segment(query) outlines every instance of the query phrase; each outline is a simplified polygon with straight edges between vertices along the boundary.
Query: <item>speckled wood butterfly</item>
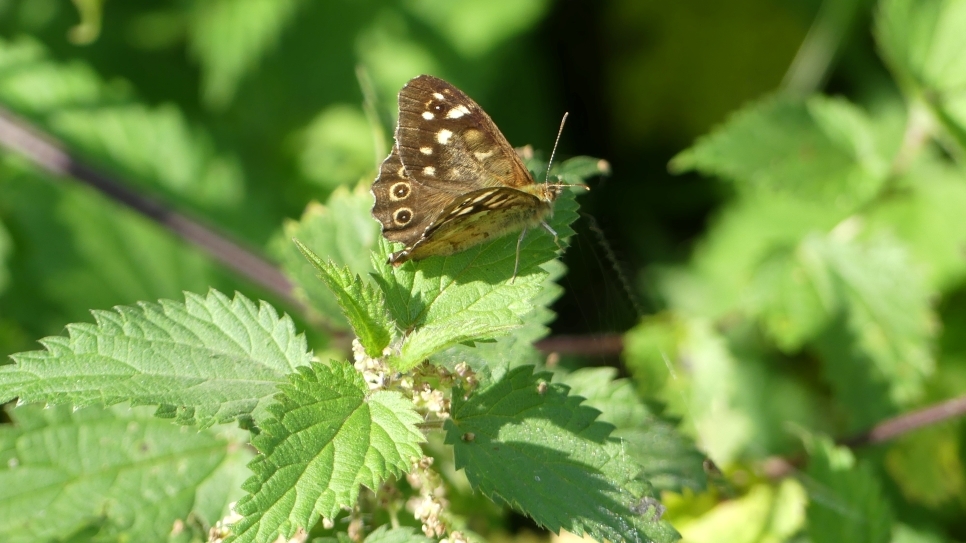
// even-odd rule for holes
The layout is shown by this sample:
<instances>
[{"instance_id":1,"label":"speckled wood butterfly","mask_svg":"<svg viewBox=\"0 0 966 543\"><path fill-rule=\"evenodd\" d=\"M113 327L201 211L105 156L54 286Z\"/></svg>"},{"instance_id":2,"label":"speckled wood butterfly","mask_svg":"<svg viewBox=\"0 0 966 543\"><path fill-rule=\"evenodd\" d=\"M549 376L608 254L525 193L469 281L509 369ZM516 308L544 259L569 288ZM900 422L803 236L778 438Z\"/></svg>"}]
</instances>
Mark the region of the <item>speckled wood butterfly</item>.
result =
<instances>
[{"instance_id":1,"label":"speckled wood butterfly","mask_svg":"<svg viewBox=\"0 0 966 543\"><path fill-rule=\"evenodd\" d=\"M469 97L450 83L428 75L421 75L409 81L399 93L399 115L394 147L383 163L372 187L375 203L371 213L382 225L382 235L390 241L405 243L405 247L389 256L389 263L397 266L407 261L457 253L481 243L522 229L521 241L527 229L541 224L554 233L543 220L552 213L553 203L565 185L536 183L520 158L487 114Z\"/></svg>"}]
</instances>

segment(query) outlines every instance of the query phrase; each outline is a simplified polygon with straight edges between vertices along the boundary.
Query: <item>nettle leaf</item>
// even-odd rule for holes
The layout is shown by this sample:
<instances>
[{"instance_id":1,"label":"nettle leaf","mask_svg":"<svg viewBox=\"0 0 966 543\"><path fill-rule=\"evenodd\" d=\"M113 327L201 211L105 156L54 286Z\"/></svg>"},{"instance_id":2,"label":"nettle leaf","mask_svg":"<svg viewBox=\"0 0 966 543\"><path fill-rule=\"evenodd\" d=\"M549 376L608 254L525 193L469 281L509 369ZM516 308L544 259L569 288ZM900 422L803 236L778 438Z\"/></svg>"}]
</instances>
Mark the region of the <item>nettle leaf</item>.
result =
<instances>
[{"instance_id":1,"label":"nettle leaf","mask_svg":"<svg viewBox=\"0 0 966 543\"><path fill-rule=\"evenodd\" d=\"M81 530L90 530L105 541L167 541L175 531L194 532L196 538L205 537L207 528L228 513L229 504L239 498L237 489L250 472L244 467L251 455L241 441L228 440L210 430L185 429L154 417L143 409L111 409L89 408L73 411L69 408L42 409L36 405L7 410L15 424L0 427L0 539L9 543L64 540Z\"/></svg>"},{"instance_id":2,"label":"nettle leaf","mask_svg":"<svg viewBox=\"0 0 966 543\"><path fill-rule=\"evenodd\" d=\"M519 272L511 283L516 255L517 236L510 235L447 257L433 257L414 263L410 262L394 269L385 263L384 256L388 250L387 244L382 244L381 253L374 256L376 279L385 294L389 310L400 329L413 330L389 361L393 367L402 371L413 367L429 356L453 345L504 335L523 324L523 318L535 310L534 300L541 292L549 273L545 264L556 257L558 249L551 235L541 227L527 233L520 247ZM561 245L574 233L569 224L575 220L577 206L573 194L565 193L556 201L553 217L548 221L558 234Z\"/></svg>"},{"instance_id":3,"label":"nettle leaf","mask_svg":"<svg viewBox=\"0 0 966 543\"><path fill-rule=\"evenodd\" d=\"M76 146L99 157L138 181L145 181L205 208L234 206L244 198L245 188L243 171L236 157L217 153L210 135L191 124L181 110L169 104L151 108L137 103L60 111L51 114L48 123L53 131Z\"/></svg>"},{"instance_id":4,"label":"nettle leaf","mask_svg":"<svg viewBox=\"0 0 966 543\"><path fill-rule=\"evenodd\" d=\"M910 166L904 175L895 181L901 188L895 195L879 203L865 215L869 222L869 229L891 231L907 245L916 263L924 268L930 287L938 290L949 290L959 287L966 274L966 260L963 256L963 249L966 245L966 228L962 228L963 211L966 207L966 171L939 160L920 159Z\"/></svg>"},{"instance_id":5,"label":"nettle leaf","mask_svg":"<svg viewBox=\"0 0 966 543\"><path fill-rule=\"evenodd\" d=\"M304 337L297 334L289 316L280 317L268 303L256 304L238 293L232 300L215 290L205 297L188 293L183 304L167 300L93 312L97 324L68 324L68 337L50 337L41 341L47 350L12 355L16 364L0 367L0 402L18 397L20 401L81 406L114 404L127 401L140 405L162 405L161 413L178 416L181 422L205 426L249 415L257 420L266 414L265 407L285 376L311 360Z\"/></svg>"},{"instance_id":6,"label":"nettle leaf","mask_svg":"<svg viewBox=\"0 0 966 543\"><path fill-rule=\"evenodd\" d=\"M610 164L605 160L587 156L578 156L566 160L553 167L550 173L551 177L557 177L561 182L574 185L584 183L591 178L602 175L609 175L611 172Z\"/></svg>"},{"instance_id":7,"label":"nettle leaf","mask_svg":"<svg viewBox=\"0 0 966 543\"><path fill-rule=\"evenodd\" d=\"M556 375L558 381L569 386L571 395L578 395L586 398L585 405L600 410L599 420L613 424L615 428L612 436L624 440L628 454L642 467L644 477L659 491L668 490L679 493L685 488L700 492L707 488L707 477L703 464L705 457L696 447L693 440L678 432L676 422L661 416L642 402L630 381L625 379L615 379L618 370L611 368L583 368L571 373Z\"/></svg>"},{"instance_id":8,"label":"nettle leaf","mask_svg":"<svg viewBox=\"0 0 966 543\"><path fill-rule=\"evenodd\" d=\"M49 60L44 45L31 37L22 35L12 40L0 39L0 99L6 105L18 111L34 115L41 115L57 109L73 106L89 106L119 97L118 87L105 86L95 71L83 63L60 64Z\"/></svg>"},{"instance_id":9,"label":"nettle leaf","mask_svg":"<svg viewBox=\"0 0 966 543\"><path fill-rule=\"evenodd\" d=\"M754 484L742 497L722 500L711 510L692 520L682 520L680 527L683 540L696 543L713 542L747 543L769 541L796 541L795 536L801 532L805 519L806 494L799 482L786 477L775 486L765 483Z\"/></svg>"},{"instance_id":10,"label":"nettle leaf","mask_svg":"<svg viewBox=\"0 0 966 543\"><path fill-rule=\"evenodd\" d=\"M858 108L847 101L816 96L804 102L780 96L757 102L734 115L727 123L697 141L694 146L676 156L670 163L672 171L681 172L693 170L734 181L741 187L782 191L847 208L860 204L875 195L888 173L890 160L901 139L901 133L885 134Z\"/></svg>"},{"instance_id":11,"label":"nettle leaf","mask_svg":"<svg viewBox=\"0 0 966 543\"><path fill-rule=\"evenodd\" d=\"M372 357L381 357L384 349L391 340L393 325L385 308L385 300L381 292L345 268L341 268L329 262L325 262L299 241L293 240L297 247L319 272L319 277L331 291L367 354Z\"/></svg>"},{"instance_id":12,"label":"nettle leaf","mask_svg":"<svg viewBox=\"0 0 966 543\"><path fill-rule=\"evenodd\" d=\"M807 527L810 538L814 543L838 543L846 541L860 543L885 543L891 540L893 519L889 504L883 492L878 479L869 465L857 461L849 450L843 447L837 447L827 438L818 438L813 441L806 482L810 500L807 511Z\"/></svg>"},{"instance_id":13,"label":"nettle leaf","mask_svg":"<svg viewBox=\"0 0 966 543\"><path fill-rule=\"evenodd\" d=\"M188 38L191 51L199 60L202 70L202 96L207 104L214 107L225 107L230 103L242 78L256 67L259 61L274 48L284 29L294 18L301 3L296 0L214 0L198 4L190 22Z\"/></svg>"},{"instance_id":14,"label":"nettle leaf","mask_svg":"<svg viewBox=\"0 0 966 543\"><path fill-rule=\"evenodd\" d=\"M906 94L913 100L926 102L938 119L958 143L961 152L966 150L966 35L961 31L966 25L966 4L959 1L921 0L886 0L881 3L876 20L875 31L878 44L884 58Z\"/></svg>"},{"instance_id":15,"label":"nettle leaf","mask_svg":"<svg viewBox=\"0 0 966 543\"><path fill-rule=\"evenodd\" d=\"M250 466L254 474L243 486L249 493L235 508L246 517L233 527L233 541L272 541L279 537L288 540L299 528L310 529L321 516L332 520L342 507L350 507L356 502L360 485L375 489L388 478L409 471L414 461L422 455L419 444L425 440L416 426L423 418L415 412L413 404L397 392L381 391L371 394L361 375L348 363L332 362L330 366L318 364L299 368L288 384L281 385L276 403L269 407L273 417L261 424L262 432L251 442L261 453Z\"/></svg>"},{"instance_id":16,"label":"nettle leaf","mask_svg":"<svg viewBox=\"0 0 966 543\"><path fill-rule=\"evenodd\" d=\"M673 541L678 535L666 522L661 521L658 506L649 497L650 486L641 478L641 468L628 456L621 440L610 437L613 426L596 420L599 412L582 404L583 397L569 395L567 387L549 384L550 373L534 374L532 366L511 369L501 380L465 399L454 393L452 419L446 423L446 442L454 446L456 467L463 470L473 486L498 503L505 503L532 517L538 524L558 533L561 529L612 541Z\"/></svg>"},{"instance_id":17,"label":"nettle leaf","mask_svg":"<svg viewBox=\"0 0 966 543\"><path fill-rule=\"evenodd\" d=\"M882 377L888 387L890 399L898 405L907 405L919 398L925 378L934 372L934 361L930 351L935 319L921 274L914 268L904 247L887 237L879 237L869 242L841 240L834 231L829 237L814 236L805 241L802 247L805 272L817 290L835 289L825 298L845 311L849 331L854 337L853 349L859 351L871 361L872 378ZM838 368L852 364L853 355L844 352L826 361L826 371L832 375L833 382L838 382L834 375ZM841 395L847 396L854 383L852 379L845 379L837 385Z\"/></svg>"},{"instance_id":18,"label":"nettle leaf","mask_svg":"<svg viewBox=\"0 0 966 543\"><path fill-rule=\"evenodd\" d=\"M7 260L12 250L12 242L8 232L4 224L0 221L0 294L5 288L9 280L9 271L7 265Z\"/></svg>"},{"instance_id":19,"label":"nettle leaf","mask_svg":"<svg viewBox=\"0 0 966 543\"><path fill-rule=\"evenodd\" d=\"M296 295L334 324L345 326L345 318L335 298L326 286L318 281L316 269L292 242L294 237L321 257L338 265L344 265L355 274L367 274L373 269L367 252L376 246L379 238L379 226L370 213L373 202L368 186L360 184L351 190L341 187L335 190L325 205L314 203L308 205L299 221L285 221L282 235L273 242L273 252L278 255L284 270L296 283Z\"/></svg>"},{"instance_id":20,"label":"nettle leaf","mask_svg":"<svg viewBox=\"0 0 966 543\"><path fill-rule=\"evenodd\" d=\"M668 405L668 412L682 419L682 428L696 436L700 447L717 463L723 465L735 460L746 447L760 437L761 429L756 427L755 417L743 404L744 389L751 386L747 373L731 351L729 343L707 319L693 318L670 314L664 314L647 318L640 324L625 335L624 360L649 397L653 396Z\"/></svg>"}]
</instances>

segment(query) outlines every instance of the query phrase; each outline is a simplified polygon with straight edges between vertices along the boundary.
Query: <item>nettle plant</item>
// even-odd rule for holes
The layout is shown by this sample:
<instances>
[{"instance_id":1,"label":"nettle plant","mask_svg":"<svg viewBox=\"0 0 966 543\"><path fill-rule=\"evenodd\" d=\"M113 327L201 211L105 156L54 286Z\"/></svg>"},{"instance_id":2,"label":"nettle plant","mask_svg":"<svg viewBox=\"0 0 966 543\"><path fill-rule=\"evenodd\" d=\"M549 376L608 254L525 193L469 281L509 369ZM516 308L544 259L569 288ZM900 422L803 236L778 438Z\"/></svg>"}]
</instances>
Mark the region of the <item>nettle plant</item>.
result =
<instances>
[{"instance_id":1,"label":"nettle plant","mask_svg":"<svg viewBox=\"0 0 966 543\"><path fill-rule=\"evenodd\" d=\"M553 237L544 230L528 232L519 250L519 270L513 280L517 236L508 236L449 257L436 257L394 268L385 263L392 247L379 237L365 185L354 191L337 191L326 206L311 205L301 221L287 226L283 261L307 304L334 329L342 322L354 333L352 359L336 352L313 353L289 317L239 294L186 294L184 302L164 301L93 312L97 324L72 324L66 336L42 339L45 350L14 355L15 364L0 367L0 400L19 399L8 412L15 424L0 429L0 494L3 541L34 541L86 536L110 540L267 542L323 535L371 541L474 540L466 518L479 510L482 497L524 513L541 526L614 541L671 541L677 537L655 495L662 488L703 487L702 456L667 422L638 399L631 385L606 368L551 373L534 347L553 315L547 307L561 291L554 281L564 273ZM563 181L575 184L601 172L601 161L576 157L555 170ZM565 246L577 213L573 193L557 201L551 224ZM464 511L449 504L458 492Z\"/></svg>"}]
</instances>

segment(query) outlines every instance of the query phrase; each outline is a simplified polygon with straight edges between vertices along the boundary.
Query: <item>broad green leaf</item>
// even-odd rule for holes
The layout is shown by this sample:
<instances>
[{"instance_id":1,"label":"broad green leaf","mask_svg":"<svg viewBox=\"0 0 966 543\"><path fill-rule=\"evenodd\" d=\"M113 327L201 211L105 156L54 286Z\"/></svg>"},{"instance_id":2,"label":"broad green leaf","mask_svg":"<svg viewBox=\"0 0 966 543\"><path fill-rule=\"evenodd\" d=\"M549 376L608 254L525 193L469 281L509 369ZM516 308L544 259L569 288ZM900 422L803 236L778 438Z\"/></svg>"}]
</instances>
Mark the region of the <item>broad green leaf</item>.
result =
<instances>
[{"instance_id":1,"label":"broad green leaf","mask_svg":"<svg viewBox=\"0 0 966 543\"><path fill-rule=\"evenodd\" d=\"M555 532L565 529L571 532L614 541L673 541L678 536L670 525L660 520L659 506L649 498L649 486L640 476L640 467L627 456L623 442L610 436L613 426L596 420L600 412L582 405L583 398L569 395L566 387L548 384L550 373L534 374L532 366L511 369L503 378L465 400L458 394L454 394L451 420L447 422L447 443L454 446L456 467L463 470L473 486L498 503L505 503L526 514L539 524Z\"/></svg>"},{"instance_id":2,"label":"broad green leaf","mask_svg":"<svg viewBox=\"0 0 966 543\"><path fill-rule=\"evenodd\" d=\"M15 425L0 426L0 539L8 543L63 540L83 529L93 530L104 541L184 541L175 534L203 537L207 528L228 512L228 504L238 499L240 482L250 474L244 464L252 456L241 442L209 430L187 430L152 416L144 410L88 408L74 411L68 408L42 409L37 406L24 406L8 411Z\"/></svg>"},{"instance_id":3,"label":"broad green leaf","mask_svg":"<svg viewBox=\"0 0 966 543\"><path fill-rule=\"evenodd\" d=\"M7 265L8 259L13 250L12 242L5 226L1 221L0 224L0 294L6 287L9 280L9 271Z\"/></svg>"},{"instance_id":4,"label":"broad green leaf","mask_svg":"<svg viewBox=\"0 0 966 543\"><path fill-rule=\"evenodd\" d=\"M403 4L411 13L426 23L450 43L455 50L465 57L481 57L508 39L529 29L538 23L548 10L549 4L548 0L460 0L445 2L438 2L431 0L406 0Z\"/></svg>"},{"instance_id":5,"label":"broad green leaf","mask_svg":"<svg viewBox=\"0 0 966 543\"><path fill-rule=\"evenodd\" d=\"M732 180L742 187L753 189L762 188L829 203L845 210L866 201L875 194L888 173L890 158L898 146L900 133L886 141L864 112L844 100L817 97L801 102L779 96L756 103L737 113L723 126L703 137L691 148L676 156L669 165L675 172L694 170Z\"/></svg>"},{"instance_id":6,"label":"broad green leaf","mask_svg":"<svg viewBox=\"0 0 966 543\"><path fill-rule=\"evenodd\" d=\"M966 244L966 228L962 227L962 212L966 207L966 171L935 159L916 161L896 184L900 187L896 194L875 206L867 215L871 230L891 231L906 244L914 262L924 270L931 288L945 291L958 287L966 276L966 261L963 257L963 248Z\"/></svg>"},{"instance_id":7,"label":"broad green leaf","mask_svg":"<svg viewBox=\"0 0 966 543\"><path fill-rule=\"evenodd\" d=\"M670 306L689 314L710 318L720 318L747 304L760 294L755 292L753 283L762 266L780 252L791 250L811 233L825 233L848 216L848 212L833 206L780 194L755 194L741 198L721 211L703 240L698 243L689 268L663 272L659 275L660 287Z\"/></svg>"},{"instance_id":8,"label":"broad green leaf","mask_svg":"<svg viewBox=\"0 0 966 543\"><path fill-rule=\"evenodd\" d=\"M374 136L373 128L359 106L346 104L335 104L327 107L309 122L298 138L300 146L299 161L301 173L307 178L329 190L356 182L360 179L369 177L378 165L375 161Z\"/></svg>"},{"instance_id":9,"label":"broad green leaf","mask_svg":"<svg viewBox=\"0 0 966 543\"><path fill-rule=\"evenodd\" d=\"M51 114L48 122L52 130L78 147L108 162L137 181L150 183L197 205L209 208L222 208L237 205L244 197L245 189L243 172L237 158L217 153L209 135L192 125L181 110L170 104L151 108L138 104L123 105L61 111Z\"/></svg>"},{"instance_id":10,"label":"broad green leaf","mask_svg":"<svg viewBox=\"0 0 966 543\"><path fill-rule=\"evenodd\" d=\"M647 392L668 405L668 412L684 420L683 428L697 437L698 445L718 464L725 465L736 459L748 444L756 441L754 416L742 407L745 374L725 338L717 332L707 320L665 314L648 318L625 336L624 361Z\"/></svg>"},{"instance_id":11,"label":"broad green leaf","mask_svg":"<svg viewBox=\"0 0 966 543\"><path fill-rule=\"evenodd\" d=\"M379 237L379 224L371 217L372 198L367 185L360 184L351 191L343 186L335 190L325 205L310 202L299 221L285 221L283 232L273 243L273 251L281 261L283 268L296 284L296 294L335 325L345 326L345 319L336 300L327 287L318 280L315 269L291 241L296 238L316 254L339 265L346 265L354 274L366 274L372 270L369 259L369 252L376 244Z\"/></svg>"},{"instance_id":12,"label":"broad green leaf","mask_svg":"<svg viewBox=\"0 0 966 543\"><path fill-rule=\"evenodd\" d=\"M377 528L364 539L364 543L432 543L434 540L428 538L417 532L415 528L405 526L401 527L393 528L384 525ZM343 533L338 533L337 537L333 537L313 539L313 543L351 543L353 540Z\"/></svg>"},{"instance_id":13,"label":"broad green leaf","mask_svg":"<svg viewBox=\"0 0 966 543\"><path fill-rule=\"evenodd\" d=\"M69 184L55 184L32 171L0 160L0 213L12 231L17 232L18 246L30 249L18 251L11 263L11 284L2 301L4 316L16 319L31 333L31 344L38 337L62 332L65 323L90 319L90 309L153 299L179 297L184 290L204 291L212 287L229 290L234 285L200 251L184 244L145 219L81 187Z\"/></svg>"},{"instance_id":14,"label":"broad green leaf","mask_svg":"<svg viewBox=\"0 0 966 543\"><path fill-rule=\"evenodd\" d=\"M41 341L47 350L22 353L12 356L16 364L0 367L0 401L39 402L80 406L114 404L127 401L140 405L160 405L165 415L176 415L183 422L194 422L202 426L229 421L240 416L253 416L258 422L266 414L265 407L286 375L311 361L304 337L296 333L292 321L286 316L280 317L272 307L263 302L259 305L238 294L232 299L213 290L205 297L188 293L183 304L164 300L158 303L142 303L135 307L118 307L111 311L94 311L96 324L68 324L68 337L50 337Z\"/></svg>"},{"instance_id":15,"label":"broad green leaf","mask_svg":"<svg viewBox=\"0 0 966 543\"><path fill-rule=\"evenodd\" d=\"M931 508L937 508L956 501L966 488L966 476L962 462L963 458L960 437L961 430L954 425L945 425L920 429L914 433L903 436L890 445L884 461L886 470L901 490L904 497L911 503L921 504Z\"/></svg>"},{"instance_id":16,"label":"broad green leaf","mask_svg":"<svg viewBox=\"0 0 966 543\"><path fill-rule=\"evenodd\" d=\"M8 69L0 70L0 100L19 111L37 118L45 127L75 147L109 164L112 169L128 175L134 181L156 187L203 208L223 208L237 205L244 197L245 187L243 173L236 157L216 151L210 135L188 121L184 113L172 104L150 107L132 102L132 94L124 86L107 83L84 64L69 64L51 61L42 46L25 38L12 42L0 41L0 57L9 56L0 66L6 65Z\"/></svg>"},{"instance_id":17,"label":"broad green leaf","mask_svg":"<svg viewBox=\"0 0 966 543\"><path fill-rule=\"evenodd\" d=\"M854 336L854 348L871 360L873 373L885 380L891 400L898 405L906 405L921 396L923 380L934 371L934 361L930 351L934 330L934 316L930 306L930 292L925 289L921 275L914 267L904 247L889 238L881 237L865 243L844 239L836 232L826 237L812 237L804 242L806 275L817 288L830 287L836 289L833 298L846 313L849 332ZM849 357L827 359L826 371L832 373L850 364ZM839 387L840 394L848 395L852 380L844 380Z\"/></svg>"},{"instance_id":18,"label":"broad green leaf","mask_svg":"<svg viewBox=\"0 0 966 543\"><path fill-rule=\"evenodd\" d=\"M11 40L0 38L0 100L6 105L25 114L42 115L54 110L70 107L81 107L99 104L106 100L119 98L121 94L116 88L105 87L99 76L87 65L82 63L61 64L48 60L45 48L41 43L28 36L20 36Z\"/></svg>"},{"instance_id":19,"label":"broad green leaf","mask_svg":"<svg viewBox=\"0 0 966 543\"><path fill-rule=\"evenodd\" d=\"M609 163L604 160L587 156L578 156L566 160L553 167L550 173L551 177L557 177L561 182L569 184L582 184L586 182L590 179L602 175L609 175L611 171ZM527 167L533 167L531 164Z\"/></svg>"},{"instance_id":20,"label":"broad green leaf","mask_svg":"<svg viewBox=\"0 0 966 543\"><path fill-rule=\"evenodd\" d=\"M857 461L848 449L837 447L827 438L819 437L811 443L811 453L805 486L809 494L809 505L807 511L807 530L812 543L839 543L847 541L857 543L886 543L890 541L893 523L892 513L875 473L868 464Z\"/></svg>"},{"instance_id":21,"label":"broad green leaf","mask_svg":"<svg viewBox=\"0 0 966 543\"><path fill-rule=\"evenodd\" d=\"M924 101L932 110L937 118L958 143L961 152L966 151L966 35L961 31L966 25L966 3L961 0L886 0L881 3L876 20L875 31L878 44L884 58L909 99L917 102Z\"/></svg>"},{"instance_id":22,"label":"broad green leaf","mask_svg":"<svg viewBox=\"0 0 966 543\"><path fill-rule=\"evenodd\" d=\"M319 278L324 282L336 299L344 314L369 356L376 358L381 356L391 339L393 328L385 307L385 300L381 292L369 283L364 283L362 279L348 270L335 265L330 261L324 261L296 239L297 247L319 272Z\"/></svg>"},{"instance_id":23,"label":"broad green leaf","mask_svg":"<svg viewBox=\"0 0 966 543\"><path fill-rule=\"evenodd\" d=\"M659 491L668 490L679 493L686 487L698 493L706 489L707 477L703 465L705 456L697 450L694 441L678 432L676 422L661 416L642 402L630 381L623 379L615 379L617 372L615 368L583 368L567 374L557 374L557 380L571 388L570 394L586 398L585 405L600 410L599 420L613 424L616 428L612 435L625 441L628 454L643 468L643 475Z\"/></svg>"},{"instance_id":24,"label":"broad green leaf","mask_svg":"<svg viewBox=\"0 0 966 543\"><path fill-rule=\"evenodd\" d=\"M261 59L274 49L283 31L295 16L301 3L297 0L210 0L196 4L196 10L192 15L189 33L189 48L198 59L202 69L202 97L209 106L222 109L231 102L243 77L256 68Z\"/></svg>"},{"instance_id":25,"label":"broad green leaf","mask_svg":"<svg viewBox=\"0 0 966 543\"><path fill-rule=\"evenodd\" d=\"M805 491L800 484L791 479L785 479L775 486L760 484L753 486L747 494L736 499L723 501L706 513L695 519L682 521L680 527L683 539L690 543L749 543L793 541L795 535L804 527L806 499Z\"/></svg>"},{"instance_id":26,"label":"broad green leaf","mask_svg":"<svg viewBox=\"0 0 966 543\"><path fill-rule=\"evenodd\" d=\"M551 235L541 227L528 232L520 246L518 274L511 283L516 255L517 236L510 235L447 257L435 257L393 268L386 264L382 254L376 256L377 281L385 294L389 310L400 329L415 331L406 338L389 362L397 369L405 370L413 367L429 356L455 344L495 338L523 325L523 318L535 310L534 300L540 295L549 274L546 264L555 257L558 249ZM566 193L558 198L550 224L558 234L561 245L574 233L569 224L576 219L576 203L572 194Z\"/></svg>"},{"instance_id":27,"label":"broad green leaf","mask_svg":"<svg viewBox=\"0 0 966 543\"><path fill-rule=\"evenodd\" d=\"M272 417L261 424L262 432L252 440L260 454L250 466L254 474L244 485L248 495L237 504L237 511L246 517L233 527L233 541L248 542L274 541L277 537L288 538L299 528L309 529L322 517L334 519L340 508L354 506L361 486L375 489L391 476L397 476L410 470L414 461L423 455L419 445L425 439L415 425L423 420L415 411L412 403L396 392L380 391L371 394L361 375L348 363L332 362L330 366L318 364L299 368L270 407Z\"/></svg>"}]
</instances>

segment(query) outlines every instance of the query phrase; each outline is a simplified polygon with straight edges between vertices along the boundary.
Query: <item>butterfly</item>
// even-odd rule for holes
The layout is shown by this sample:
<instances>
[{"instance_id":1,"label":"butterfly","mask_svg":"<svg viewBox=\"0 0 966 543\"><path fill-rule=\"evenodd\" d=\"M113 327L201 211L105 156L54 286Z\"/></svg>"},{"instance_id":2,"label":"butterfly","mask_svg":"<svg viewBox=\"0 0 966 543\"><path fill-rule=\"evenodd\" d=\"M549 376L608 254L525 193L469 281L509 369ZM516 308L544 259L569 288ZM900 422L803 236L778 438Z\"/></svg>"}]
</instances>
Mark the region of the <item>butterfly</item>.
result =
<instances>
[{"instance_id":1,"label":"butterfly","mask_svg":"<svg viewBox=\"0 0 966 543\"><path fill-rule=\"evenodd\" d=\"M514 276L519 262L519 248L527 229L542 225L557 238L545 220L553 211L553 203L566 185L536 183L519 156L482 108L452 84L430 75L421 75L409 81L398 94L399 116L392 151L381 165L371 190L376 200L371 214L382 224L382 235L390 241L404 243L404 248L390 255L388 262L396 267L407 261L452 254L520 230Z\"/></svg>"}]
</instances>

